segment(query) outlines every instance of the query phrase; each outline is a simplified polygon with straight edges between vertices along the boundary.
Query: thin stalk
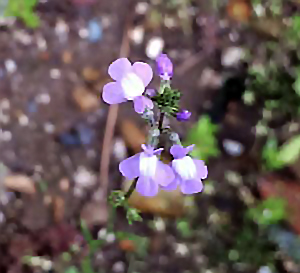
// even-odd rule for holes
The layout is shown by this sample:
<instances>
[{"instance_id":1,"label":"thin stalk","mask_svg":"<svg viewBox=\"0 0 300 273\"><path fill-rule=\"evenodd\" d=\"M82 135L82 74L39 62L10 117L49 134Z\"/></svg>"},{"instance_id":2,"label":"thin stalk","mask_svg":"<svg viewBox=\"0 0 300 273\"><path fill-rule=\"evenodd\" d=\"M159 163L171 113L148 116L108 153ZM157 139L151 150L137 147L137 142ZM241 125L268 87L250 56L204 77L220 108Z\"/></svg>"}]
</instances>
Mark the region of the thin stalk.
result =
<instances>
[{"instance_id":1,"label":"thin stalk","mask_svg":"<svg viewBox=\"0 0 300 273\"><path fill-rule=\"evenodd\" d=\"M135 179L130 186L128 190L124 196L126 200L127 198L127 200L129 199L131 195L134 191L135 190L138 179L139 178L135 178Z\"/></svg>"}]
</instances>

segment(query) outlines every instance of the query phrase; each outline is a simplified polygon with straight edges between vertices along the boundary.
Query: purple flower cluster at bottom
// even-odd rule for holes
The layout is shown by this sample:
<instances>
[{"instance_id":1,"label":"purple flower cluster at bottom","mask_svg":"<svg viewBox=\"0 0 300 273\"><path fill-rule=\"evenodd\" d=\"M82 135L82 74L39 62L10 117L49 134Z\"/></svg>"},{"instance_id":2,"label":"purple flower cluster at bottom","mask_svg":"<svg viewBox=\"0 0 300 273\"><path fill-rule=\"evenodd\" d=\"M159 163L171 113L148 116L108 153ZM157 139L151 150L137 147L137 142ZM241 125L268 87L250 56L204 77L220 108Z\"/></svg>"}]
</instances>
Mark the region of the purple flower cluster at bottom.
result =
<instances>
[{"instance_id":1,"label":"purple flower cluster at bottom","mask_svg":"<svg viewBox=\"0 0 300 273\"><path fill-rule=\"evenodd\" d=\"M182 194L192 194L200 192L203 190L203 185L201 179L205 179L207 177L208 173L207 167L202 160L193 159L189 156L187 154L193 150L194 144L185 148L180 145L173 145L170 151L174 158L174 160L168 165L161 162L157 156L162 152L162 148L155 150L152 146L142 145L143 152L137 154L122 161L119 166L119 169L123 176L129 179L138 178L136 189L140 194L148 197L155 196L158 192L160 188L167 191L176 190L179 186Z\"/></svg>"}]
</instances>

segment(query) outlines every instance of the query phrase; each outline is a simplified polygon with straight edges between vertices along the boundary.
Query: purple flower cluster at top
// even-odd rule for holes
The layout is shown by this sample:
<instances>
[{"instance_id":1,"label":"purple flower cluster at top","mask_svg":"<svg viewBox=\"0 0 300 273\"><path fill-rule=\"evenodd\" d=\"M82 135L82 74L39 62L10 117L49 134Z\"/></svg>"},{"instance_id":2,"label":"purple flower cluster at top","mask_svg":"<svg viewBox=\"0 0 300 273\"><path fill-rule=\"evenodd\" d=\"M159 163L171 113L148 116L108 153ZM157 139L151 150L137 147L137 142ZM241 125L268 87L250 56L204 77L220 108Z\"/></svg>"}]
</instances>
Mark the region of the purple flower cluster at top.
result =
<instances>
[{"instance_id":1,"label":"purple flower cluster at top","mask_svg":"<svg viewBox=\"0 0 300 273\"><path fill-rule=\"evenodd\" d=\"M118 167L123 176L129 179L133 179L137 178L136 191L145 196L155 196L160 189L168 191L177 189L179 187L183 194L194 194L202 191L203 185L201 180L206 178L208 174L207 167L202 160L193 159L187 154L192 151L194 146L183 147L176 144L171 147L170 152L173 156L173 161L169 164L163 164L158 157L164 148L157 149L150 145L142 144L143 151L122 161ZM108 73L114 81L106 84L104 87L102 96L104 101L109 104L118 104L127 101L133 101L135 112L142 114L148 109L153 109L154 106L151 98L158 93L153 89L149 89L145 90L153 78L153 72L151 68L148 64L141 62L136 62L132 64L127 58L120 58L113 62L108 69ZM156 59L157 72L163 81L170 81L173 75L173 64L166 54L162 54ZM189 119L192 114L187 110L183 110L178 112L176 117L178 121L185 121Z\"/></svg>"},{"instance_id":2,"label":"purple flower cluster at top","mask_svg":"<svg viewBox=\"0 0 300 273\"><path fill-rule=\"evenodd\" d=\"M158 192L159 188L168 191L174 190L180 187L182 194L194 194L202 191L203 187L201 179L206 179L208 172L207 167L202 160L193 159L189 156L187 154L192 151L193 145L189 146L185 148L180 145L173 145L170 151L174 158L174 159L170 165L165 164L160 161L157 156L160 154L163 149L154 150L154 147L142 145L143 152L137 154L122 161L119 166L119 169L123 176L130 179L138 178L136 189L140 194L148 197L155 196Z\"/></svg>"}]
</instances>

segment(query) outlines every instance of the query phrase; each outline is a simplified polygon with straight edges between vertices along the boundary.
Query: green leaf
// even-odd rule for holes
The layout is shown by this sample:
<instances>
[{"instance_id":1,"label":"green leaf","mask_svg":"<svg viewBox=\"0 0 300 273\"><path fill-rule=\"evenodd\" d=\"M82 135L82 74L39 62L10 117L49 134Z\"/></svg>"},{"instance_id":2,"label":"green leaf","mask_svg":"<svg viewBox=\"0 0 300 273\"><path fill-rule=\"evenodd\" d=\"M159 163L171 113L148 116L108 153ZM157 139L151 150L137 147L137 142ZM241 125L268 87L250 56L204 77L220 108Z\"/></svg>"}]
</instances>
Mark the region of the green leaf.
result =
<instances>
[{"instance_id":1,"label":"green leaf","mask_svg":"<svg viewBox=\"0 0 300 273\"><path fill-rule=\"evenodd\" d=\"M79 273L78 269L76 267L72 266L72 267L67 268L64 273Z\"/></svg>"},{"instance_id":2,"label":"green leaf","mask_svg":"<svg viewBox=\"0 0 300 273\"><path fill-rule=\"evenodd\" d=\"M283 165L288 165L292 164L298 160L300 155L300 135L297 135L281 146L278 153L278 160L280 160L281 161Z\"/></svg>"},{"instance_id":3,"label":"green leaf","mask_svg":"<svg viewBox=\"0 0 300 273\"><path fill-rule=\"evenodd\" d=\"M203 160L207 160L209 158L218 156L220 152L218 148L216 137L216 133L218 130L218 126L212 123L208 116L203 116L198 122L188 133L186 145L192 144L196 145L194 149L191 154L193 156Z\"/></svg>"}]
</instances>

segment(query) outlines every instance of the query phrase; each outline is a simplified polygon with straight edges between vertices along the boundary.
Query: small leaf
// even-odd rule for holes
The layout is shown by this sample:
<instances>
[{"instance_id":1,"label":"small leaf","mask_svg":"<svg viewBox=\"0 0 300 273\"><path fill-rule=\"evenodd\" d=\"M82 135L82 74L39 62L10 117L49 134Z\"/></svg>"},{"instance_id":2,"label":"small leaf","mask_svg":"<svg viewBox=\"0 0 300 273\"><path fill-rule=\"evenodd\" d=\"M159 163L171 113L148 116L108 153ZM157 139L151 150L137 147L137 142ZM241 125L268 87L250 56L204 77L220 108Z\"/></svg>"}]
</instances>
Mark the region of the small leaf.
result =
<instances>
[{"instance_id":1,"label":"small leaf","mask_svg":"<svg viewBox=\"0 0 300 273\"><path fill-rule=\"evenodd\" d=\"M298 160L300 153L300 135L299 135L292 138L287 142L280 147L278 154L278 158L284 165L288 165L292 164Z\"/></svg>"}]
</instances>

